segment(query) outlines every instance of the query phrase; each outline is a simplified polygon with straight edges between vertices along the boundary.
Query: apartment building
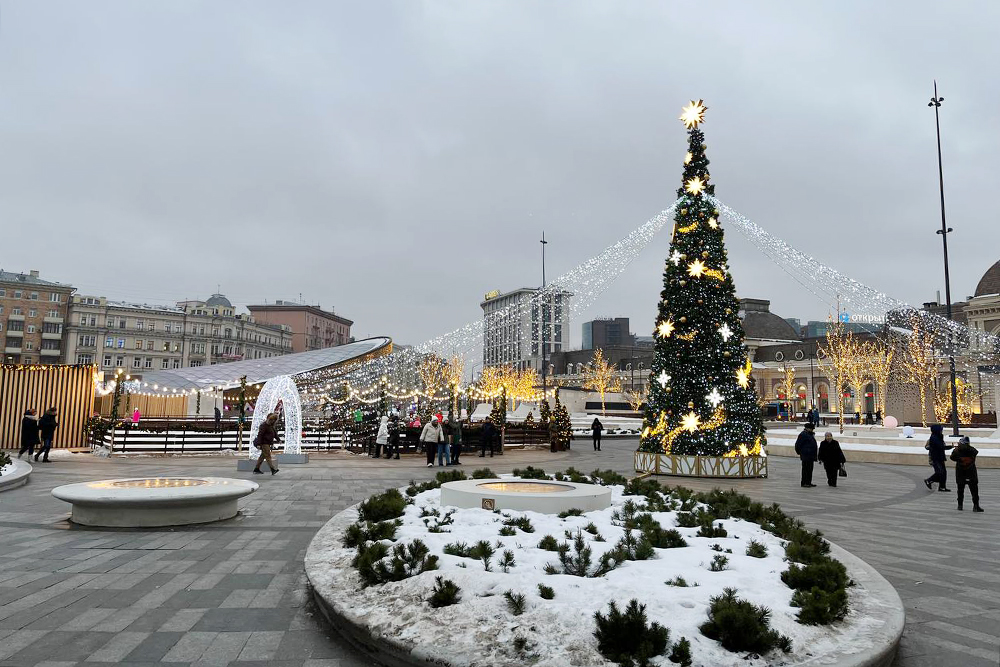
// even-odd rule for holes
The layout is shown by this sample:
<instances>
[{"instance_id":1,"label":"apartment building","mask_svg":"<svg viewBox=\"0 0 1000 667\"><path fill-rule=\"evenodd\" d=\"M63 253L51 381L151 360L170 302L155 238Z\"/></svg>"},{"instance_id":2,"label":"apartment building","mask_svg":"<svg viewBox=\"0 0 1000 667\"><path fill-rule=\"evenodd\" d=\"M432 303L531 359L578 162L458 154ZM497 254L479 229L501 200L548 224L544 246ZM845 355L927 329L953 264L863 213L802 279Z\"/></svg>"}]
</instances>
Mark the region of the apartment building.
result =
<instances>
[{"instance_id":1,"label":"apartment building","mask_svg":"<svg viewBox=\"0 0 1000 667\"><path fill-rule=\"evenodd\" d=\"M50 364L65 363L67 358L64 353L63 338L68 306L75 288L69 285L41 279L37 270L31 270L28 274L10 272L0 269L0 347L3 351L2 362L9 364Z\"/></svg>"}]
</instances>

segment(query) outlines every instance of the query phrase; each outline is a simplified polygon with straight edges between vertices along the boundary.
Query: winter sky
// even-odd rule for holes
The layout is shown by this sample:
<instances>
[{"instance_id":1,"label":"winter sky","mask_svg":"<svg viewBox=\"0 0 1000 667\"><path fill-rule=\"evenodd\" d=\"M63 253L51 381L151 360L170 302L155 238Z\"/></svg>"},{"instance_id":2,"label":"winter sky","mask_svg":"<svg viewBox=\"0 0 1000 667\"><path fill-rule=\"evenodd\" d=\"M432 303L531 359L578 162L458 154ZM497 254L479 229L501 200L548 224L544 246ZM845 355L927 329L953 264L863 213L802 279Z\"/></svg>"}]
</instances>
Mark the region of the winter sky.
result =
<instances>
[{"instance_id":1,"label":"winter sky","mask_svg":"<svg viewBox=\"0 0 1000 667\"><path fill-rule=\"evenodd\" d=\"M81 293L157 303L208 296L219 286L236 304L303 297L355 320L355 336L387 335L412 344L480 317L483 293L540 284L539 237L546 230L549 278L602 251L672 202L687 138L677 115L690 98L704 98L709 107L705 129L717 196L773 233L849 275L912 304L930 300L943 288L933 113L927 106L936 76L941 96L954 297L970 295L981 274L1000 257L1000 227L992 198L1000 169L1000 95L992 70L1000 60L1000 4L991 2L617 2L441 1L0 2L0 267L77 285ZM829 310L730 229L727 240L739 295L769 299L780 316L825 320ZM669 236L664 231L589 312L588 316L630 316L637 333L650 334Z\"/></svg>"}]
</instances>

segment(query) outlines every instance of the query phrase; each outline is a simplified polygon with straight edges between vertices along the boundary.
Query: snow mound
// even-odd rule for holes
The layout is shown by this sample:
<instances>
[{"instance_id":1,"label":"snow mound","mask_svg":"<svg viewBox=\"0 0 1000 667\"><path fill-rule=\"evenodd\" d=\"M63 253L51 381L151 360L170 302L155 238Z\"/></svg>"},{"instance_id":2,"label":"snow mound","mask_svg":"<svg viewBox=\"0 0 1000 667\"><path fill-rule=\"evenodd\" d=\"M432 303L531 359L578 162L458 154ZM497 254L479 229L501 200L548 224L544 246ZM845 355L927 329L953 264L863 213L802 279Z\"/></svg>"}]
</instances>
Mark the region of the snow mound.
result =
<instances>
[{"instance_id":1,"label":"snow mound","mask_svg":"<svg viewBox=\"0 0 1000 667\"><path fill-rule=\"evenodd\" d=\"M623 607L634 597L646 606L647 618L669 628L671 643L685 636L690 642L695 665L756 667L799 664L850 646L853 653L873 647L883 623L863 584L849 588L851 610L846 619L830 626L805 626L796 621L797 609L790 606L792 591L779 578L788 565L784 560L784 541L751 522L735 519L718 520L729 534L724 538L697 537L698 528L677 527L677 511L652 512L653 518L666 530L677 528L689 546L656 550L653 560L627 561L604 576L591 578L545 573L546 564L559 562L558 554L537 547L544 535L572 543L568 536L592 523L603 542L589 532L583 532L595 563L623 537L625 530L613 517L629 499L642 506L646 498L624 495L624 486L612 486L612 507L569 517L506 510L502 514L484 510L441 507L439 490L420 492L406 509L395 538L398 544L420 538L439 559L438 569L395 582L365 588L351 563L357 550L342 546L343 531L358 518L356 509L348 509L328 524L336 530L320 532L309 551L306 568L314 585L340 615L371 633L406 647L414 657L441 664L472 667L530 665L549 667L613 665L596 651L594 612L606 613L608 602L613 600ZM710 598L735 587L739 596L772 610L771 626L792 640L793 652L759 656L731 653L701 634L698 627L705 622ZM445 554L444 545L461 542L471 546L483 539L497 548L488 572L481 561ZM426 602L439 575L461 587L459 603L435 609ZM529 533L517 528L515 535L500 536L505 517L528 517L535 531ZM527 597L526 611L512 616L503 594L509 590ZM766 545L768 553L763 559L744 555L750 539ZM717 544L729 561L727 569L716 572L708 568L718 553ZM498 564L505 549L513 551L516 563L506 574ZM555 589L554 599L546 600L539 596L539 583ZM651 662L664 667L674 665L664 655ZM679 577L687 581L687 588L665 583ZM425 522L426 514L436 511L440 515ZM451 524L440 520L450 513Z\"/></svg>"}]
</instances>

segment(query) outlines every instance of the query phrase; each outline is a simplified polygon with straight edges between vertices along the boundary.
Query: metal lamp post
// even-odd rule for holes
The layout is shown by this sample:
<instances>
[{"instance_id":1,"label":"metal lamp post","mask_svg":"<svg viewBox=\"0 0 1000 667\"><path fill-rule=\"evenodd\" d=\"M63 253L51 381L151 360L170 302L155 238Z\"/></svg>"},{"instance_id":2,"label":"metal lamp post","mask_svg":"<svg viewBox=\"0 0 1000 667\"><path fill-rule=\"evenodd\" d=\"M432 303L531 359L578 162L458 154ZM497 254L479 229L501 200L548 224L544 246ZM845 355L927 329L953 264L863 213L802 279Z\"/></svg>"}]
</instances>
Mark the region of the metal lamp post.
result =
<instances>
[{"instance_id":1,"label":"metal lamp post","mask_svg":"<svg viewBox=\"0 0 1000 667\"><path fill-rule=\"evenodd\" d=\"M541 295L542 299L541 312L541 319L542 319L540 331L541 335L542 367L543 400L547 401L547 378L546 331L545 327L546 317L546 307L548 299L545 293L546 282L545 273L545 247L548 243L545 239L543 230L540 242L541 246L542 272L542 288Z\"/></svg>"},{"instance_id":2,"label":"metal lamp post","mask_svg":"<svg viewBox=\"0 0 1000 667\"><path fill-rule=\"evenodd\" d=\"M934 84L934 94L927 106L934 107L936 129L941 217L941 228L936 233L942 236L944 265L946 310L947 317L950 323L953 315L950 288L950 280L947 235L953 231L946 223L944 186L943 181L943 169L939 115L939 109L944 97L939 97L935 79ZM958 408L954 352L952 343L953 339L949 323L949 330L947 342L948 350L951 386L952 420L953 436L959 436Z\"/></svg>"}]
</instances>

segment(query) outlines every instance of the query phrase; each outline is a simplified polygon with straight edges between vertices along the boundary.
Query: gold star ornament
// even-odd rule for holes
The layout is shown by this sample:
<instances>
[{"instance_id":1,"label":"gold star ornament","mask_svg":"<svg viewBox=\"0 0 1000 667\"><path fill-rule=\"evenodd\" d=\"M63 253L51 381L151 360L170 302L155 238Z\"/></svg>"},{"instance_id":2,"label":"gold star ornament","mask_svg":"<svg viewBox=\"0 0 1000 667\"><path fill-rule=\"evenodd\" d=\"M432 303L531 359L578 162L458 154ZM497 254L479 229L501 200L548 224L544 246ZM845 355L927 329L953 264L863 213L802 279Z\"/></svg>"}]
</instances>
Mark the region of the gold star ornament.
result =
<instances>
[{"instance_id":1,"label":"gold star ornament","mask_svg":"<svg viewBox=\"0 0 1000 667\"><path fill-rule=\"evenodd\" d=\"M705 271L705 267L704 263L697 259L688 265L688 274L693 277L698 277L702 275Z\"/></svg>"},{"instance_id":2,"label":"gold star ornament","mask_svg":"<svg viewBox=\"0 0 1000 667\"><path fill-rule=\"evenodd\" d=\"M689 105L683 108L680 120L684 123L686 128L691 129L697 128L700 123L704 122L704 115L708 107L704 105L703 100L691 100Z\"/></svg>"},{"instance_id":3,"label":"gold star ornament","mask_svg":"<svg viewBox=\"0 0 1000 667\"><path fill-rule=\"evenodd\" d=\"M707 180L702 180L700 177L696 176L687 181L685 185L685 190L692 195L697 195L704 191L704 190L707 185Z\"/></svg>"},{"instance_id":4,"label":"gold star ornament","mask_svg":"<svg viewBox=\"0 0 1000 667\"><path fill-rule=\"evenodd\" d=\"M700 423L700 418L695 412L690 412L682 417L682 428L692 433L698 430Z\"/></svg>"},{"instance_id":5,"label":"gold star ornament","mask_svg":"<svg viewBox=\"0 0 1000 667\"><path fill-rule=\"evenodd\" d=\"M690 152L687 152L684 159L684 163L685 165L690 164L690 163L693 159L693 153L689 151Z\"/></svg>"},{"instance_id":6,"label":"gold star ornament","mask_svg":"<svg viewBox=\"0 0 1000 667\"><path fill-rule=\"evenodd\" d=\"M658 334L663 338L668 338L674 330L675 326L672 320L667 320L663 321L658 325L657 330Z\"/></svg>"}]
</instances>

